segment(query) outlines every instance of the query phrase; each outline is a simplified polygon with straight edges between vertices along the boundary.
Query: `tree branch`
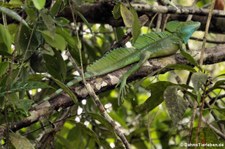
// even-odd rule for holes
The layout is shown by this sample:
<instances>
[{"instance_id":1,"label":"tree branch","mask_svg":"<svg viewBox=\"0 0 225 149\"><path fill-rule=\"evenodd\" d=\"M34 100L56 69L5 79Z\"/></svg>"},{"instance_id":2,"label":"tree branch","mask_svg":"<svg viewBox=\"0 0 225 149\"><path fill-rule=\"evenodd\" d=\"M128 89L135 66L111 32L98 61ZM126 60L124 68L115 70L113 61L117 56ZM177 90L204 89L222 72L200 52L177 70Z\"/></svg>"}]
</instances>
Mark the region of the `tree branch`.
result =
<instances>
[{"instance_id":1,"label":"tree branch","mask_svg":"<svg viewBox=\"0 0 225 149\"><path fill-rule=\"evenodd\" d=\"M192 20L201 22L201 25L200 30L205 30L205 28L207 17L209 10L207 9L203 9L191 7L183 7L179 9L178 10L172 7L162 6L161 5L157 6L153 5L145 4L132 3L132 5L137 11L139 15L143 15L144 14L148 15L150 21L156 13L166 14L170 14L168 21L174 20L185 21L186 21L188 15L193 15L193 16ZM101 2L94 4L82 5L77 8L79 12L81 12L84 17L91 23L95 23L108 24L115 27L120 26L124 26L122 19L117 20L113 18L112 12L114 5L114 4L107 2ZM225 25L225 12L223 11L218 10L214 10L212 14L212 22L210 28L210 32L219 33L223 33L225 32L225 28L221 27ZM72 21L72 19L71 12L69 8L65 8L58 16L61 16L66 18ZM78 16L77 21L83 22L82 21L82 20ZM153 24L155 25L157 20L155 20L157 19L153 20ZM149 24L150 23L145 24L148 26Z\"/></svg>"},{"instance_id":2,"label":"tree branch","mask_svg":"<svg viewBox=\"0 0 225 149\"><path fill-rule=\"evenodd\" d=\"M137 10L139 16L144 14L148 15L150 21L156 13L160 13L165 15L170 14L168 21L175 20L184 21L187 19L188 15L192 14L193 16L192 20L201 22L201 25L200 30L204 30L205 28L207 17L208 12L209 14L209 9L204 9L189 7L183 7L179 9L178 10L172 7L163 6L159 5L160 6L145 4L135 3L131 3L133 7ZM115 4L110 1L102 1L97 3L91 4L86 4L78 6L77 7L76 9L84 16L87 21L91 23L95 23L108 24L115 27L120 26L124 26L122 19L117 20L113 18L112 11ZM210 28L210 32L219 33L225 33L225 28L222 26L225 26L225 12L223 11L218 10L214 10L212 14L213 15L212 20L212 22ZM64 17L72 22L73 22L73 20L71 10L69 6L60 11L57 17ZM26 17L25 11L21 9L17 8L17 12L21 12L18 14L24 14L24 17ZM8 17L7 18L8 23L15 23L15 22L12 18ZM82 20L78 15L76 21L81 22L82 22ZM153 24L155 25L157 20L155 20L157 19L153 20ZM4 22L3 21L1 17L0 18L0 23ZM149 23L145 25L148 27Z\"/></svg>"},{"instance_id":3,"label":"tree branch","mask_svg":"<svg viewBox=\"0 0 225 149\"><path fill-rule=\"evenodd\" d=\"M12 123L9 127L11 131L16 131L24 127L27 127L41 119L42 117L46 117L54 111L60 108L64 108L74 105L73 101L71 100L69 96L63 93L49 100L34 106L30 111L30 116L25 118L18 122ZM176 54L171 56L157 59L150 59L147 65L142 66L140 70L134 74L129 78L128 82L142 78L150 74L151 72L159 70L170 64L183 64L190 65L187 60L180 55L180 54ZM88 81L91 85L95 92L98 94L104 91L112 89L118 83L120 76L130 68L130 65L124 68L108 74L103 76L98 77ZM203 61L205 65L212 64L220 62L225 61L225 44L211 48L207 48L205 52L206 52ZM79 99L87 98L88 93L84 86L79 85L72 88L72 89ZM0 126L0 139L4 133L6 129L4 124ZM193 54L197 60L199 60L200 54L199 50ZM170 70L164 70L165 72Z\"/></svg>"}]
</instances>

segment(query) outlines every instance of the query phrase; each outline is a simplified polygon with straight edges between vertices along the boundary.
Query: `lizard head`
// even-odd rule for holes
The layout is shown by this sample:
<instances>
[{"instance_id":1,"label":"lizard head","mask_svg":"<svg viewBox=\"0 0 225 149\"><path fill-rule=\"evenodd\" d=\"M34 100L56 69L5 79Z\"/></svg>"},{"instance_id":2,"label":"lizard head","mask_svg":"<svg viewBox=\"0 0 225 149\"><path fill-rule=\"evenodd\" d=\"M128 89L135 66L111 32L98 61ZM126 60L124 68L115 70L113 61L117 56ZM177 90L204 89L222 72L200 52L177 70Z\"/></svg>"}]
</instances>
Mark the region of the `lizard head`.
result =
<instances>
[{"instance_id":1,"label":"lizard head","mask_svg":"<svg viewBox=\"0 0 225 149\"><path fill-rule=\"evenodd\" d=\"M200 26L200 22L197 22L190 21L186 22L183 22L177 29L177 33L180 38L182 38L183 42L186 43L187 43L187 42L192 35Z\"/></svg>"},{"instance_id":2,"label":"lizard head","mask_svg":"<svg viewBox=\"0 0 225 149\"><path fill-rule=\"evenodd\" d=\"M175 33L182 39L184 43L187 43L188 40L192 35L200 26L200 22L189 21L185 22L173 21L167 23L166 28L169 32L174 33Z\"/></svg>"}]
</instances>

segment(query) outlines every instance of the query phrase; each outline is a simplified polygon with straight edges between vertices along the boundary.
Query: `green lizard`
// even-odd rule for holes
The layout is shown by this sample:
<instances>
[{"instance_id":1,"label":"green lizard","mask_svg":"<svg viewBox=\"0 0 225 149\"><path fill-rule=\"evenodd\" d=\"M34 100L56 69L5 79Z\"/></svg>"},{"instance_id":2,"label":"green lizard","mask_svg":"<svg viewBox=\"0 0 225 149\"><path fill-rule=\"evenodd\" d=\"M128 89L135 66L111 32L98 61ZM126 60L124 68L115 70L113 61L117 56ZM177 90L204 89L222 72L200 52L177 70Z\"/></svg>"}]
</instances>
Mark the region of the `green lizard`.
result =
<instances>
[{"instance_id":1,"label":"green lizard","mask_svg":"<svg viewBox=\"0 0 225 149\"><path fill-rule=\"evenodd\" d=\"M180 49L182 48L182 44L186 44L189 39L195 31L199 28L200 24L199 22L195 22L191 21L185 22L172 21L167 24L166 29L170 32L161 32L159 33L153 32L139 36L135 43L134 42L133 48L118 48L111 51L101 58L92 64L88 65L85 73L84 74L85 79L86 79L106 74L134 63L138 62L132 66L121 78L119 83L120 85L119 95L120 99L123 96L126 83L128 77L139 69L148 59L167 56L174 54ZM66 85L71 86L83 80L81 77L77 77ZM60 89L46 99L48 99L62 92L62 89Z\"/></svg>"}]
</instances>

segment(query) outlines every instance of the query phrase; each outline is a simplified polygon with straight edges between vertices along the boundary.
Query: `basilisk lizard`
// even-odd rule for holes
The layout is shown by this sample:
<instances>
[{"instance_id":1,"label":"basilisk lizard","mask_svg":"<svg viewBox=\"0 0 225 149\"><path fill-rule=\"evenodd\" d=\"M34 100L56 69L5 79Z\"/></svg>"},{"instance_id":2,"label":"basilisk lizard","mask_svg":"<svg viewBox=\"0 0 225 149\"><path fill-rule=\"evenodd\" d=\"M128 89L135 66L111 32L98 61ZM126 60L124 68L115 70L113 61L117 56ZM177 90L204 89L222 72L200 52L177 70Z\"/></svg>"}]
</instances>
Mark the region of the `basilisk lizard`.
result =
<instances>
[{"instance_id":1,"label":"basilisk lizard","mask_svg":"<svg viewBox=\"0 0 225 149\"><path fill-rule=\"evenodd\" d=\"M84 74L85 79L87 79L106 74L129 65L135 63L120 79L120 82L117 84L120 84L119 97L123 96L126 83L128 77L139 69L148 59L168 56L176 53L180 49L182 48L182 44L186 44L189 39L195 31L199 28L200 24L199 22L195 22L191 21L185 22L172 21L166 24L166 29L169 31L159 32L153 32L139 36L135 43L134 42L133 48L118 48L111 51L107 53L101 58L92 64L88 65L85 73ZM66 85L71 86L83 80L81 77L77 77ZM45 99L49 99L61 93L64 90L60 89L54 93L50 96Z\"/></svg>"}]
</instances>

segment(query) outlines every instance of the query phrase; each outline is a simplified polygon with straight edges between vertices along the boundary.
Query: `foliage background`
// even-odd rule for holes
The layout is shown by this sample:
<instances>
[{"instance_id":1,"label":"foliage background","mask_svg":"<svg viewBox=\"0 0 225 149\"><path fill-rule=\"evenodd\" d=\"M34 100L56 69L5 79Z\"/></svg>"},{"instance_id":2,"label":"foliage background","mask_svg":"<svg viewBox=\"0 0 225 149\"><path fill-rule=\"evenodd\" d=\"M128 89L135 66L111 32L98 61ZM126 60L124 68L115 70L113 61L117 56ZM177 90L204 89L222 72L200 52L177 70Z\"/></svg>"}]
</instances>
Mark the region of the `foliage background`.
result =
<instances>
[{"instance_id":1,"label":"foliage background","mask_svg":"<svg viewBox=\"0 0 225 149\"><path fill-rule=\"evenodd\" d=\"M78 74L71 62L71 58L75 60L81 68L81 61L85 71L86 66L101 57L114 46L130 34L132 35L131 42L141 34L162 30L157 25L157 19L163 24L163 20L158 17L149 17L149 21L145 26L141 27L137 17L149 12L136 11L127 5L121 10L121 3L106 2L90 0L82 1L57 0L53 1L37 0L28 1L18 0L0 1L0 11L2 12L0 28L0 126L1 147L6 148L81 148L123 148L123 144L117 137L111 125L100 113L90 97L82 98L78 95L78 102L72 103L71 97L62 94L57 102L51 102L46 105L40 104L58 88L62 88ZM118 105L117 99L118 95L118 89L106 89L99 94L102 103L111 117L120 125L132 148L180 148L183 143L224 143L224 75L224 62L205 66L197 64L191 55L182 54L193 65L175 65L168 67L169 71L158 72L143 79L134 78L132 83L128 85L128 93L122 105ZM204 38L204 23L198 32L194 33L194 37L188 44L189 54L202 48L202 41L196 40ZM223 32L216 31L212 29L207 37L210 42L205 45L213 48L219 44L223 44L224 38ZM102 6L99 13L84 15L89 11L94 4ZM200 8L207 6L212 1L200 0L193 7ZM176 0L175 5L189 6L195 1L188 1ZM131 1L150 6L158 2L151 0L143 0L141 1ZM116 19L108 23L113 18L112 13ZM104 16L97 16L103 12ZM71 101L63 105L69 99ZM208 122L205 124L203 118ZM222 28L221 24L216 25ZM68 93L68 89L63 90Z\"/></svg>"}]
</instances>

